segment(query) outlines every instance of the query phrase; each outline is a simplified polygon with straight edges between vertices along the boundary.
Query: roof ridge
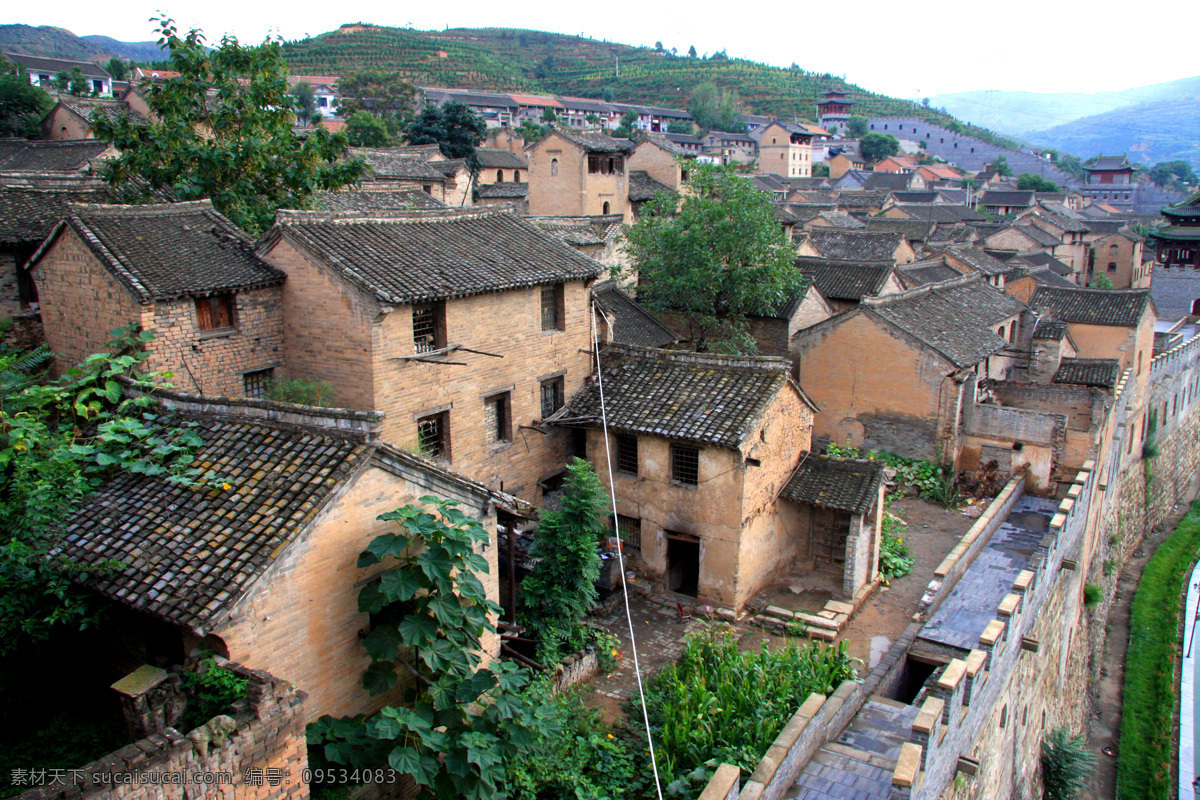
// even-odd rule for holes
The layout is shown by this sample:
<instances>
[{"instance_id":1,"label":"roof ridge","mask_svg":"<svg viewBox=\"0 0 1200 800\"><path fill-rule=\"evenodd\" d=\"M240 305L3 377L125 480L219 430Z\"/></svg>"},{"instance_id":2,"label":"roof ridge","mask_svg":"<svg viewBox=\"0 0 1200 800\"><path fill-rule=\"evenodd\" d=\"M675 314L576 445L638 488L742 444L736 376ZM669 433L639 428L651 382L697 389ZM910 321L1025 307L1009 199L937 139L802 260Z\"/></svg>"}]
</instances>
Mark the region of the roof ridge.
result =
<instances>
[{"instance_id":1,"label":"roof ridge","mask_svg":"<svg viewBox=\"0 0 1200 800\"><path fill-rule=\"evenodd\" d=\"M688 364L695 364L743 369L758 369L766 371L788 371L792 365L790 359L781 357L732 355L675 350L666 350L633 345L613 344L608 347L609 352L625 352L634 356L650 358L661 361Z\"/></svg>"},{"instance_id":2,"label":"roof ridge","mask_svg":"<svg viewBox=\"0 0 1200 800\"><path fill-rule=\"evenodd\" d=\"M330 211L281 209L277 212L275 225L280 226L319 222L354 224L377 222L429 222L450 219L463 219L505 215L515 217L519 216L510 208L504 207L450 207L429 209L375 209L359 211L347 210Z\"/></svg>"}]
</instances>

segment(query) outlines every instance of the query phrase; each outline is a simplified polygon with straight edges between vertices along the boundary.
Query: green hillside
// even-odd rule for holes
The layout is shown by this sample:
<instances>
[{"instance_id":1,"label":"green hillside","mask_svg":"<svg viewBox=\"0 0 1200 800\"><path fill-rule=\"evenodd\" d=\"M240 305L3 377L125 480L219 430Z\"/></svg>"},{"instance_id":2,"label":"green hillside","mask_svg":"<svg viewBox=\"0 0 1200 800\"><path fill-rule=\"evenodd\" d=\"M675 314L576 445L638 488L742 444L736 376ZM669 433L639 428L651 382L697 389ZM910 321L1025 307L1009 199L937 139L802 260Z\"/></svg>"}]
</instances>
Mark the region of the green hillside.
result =
<instances>
[{"instance_id":1,"label":"green hillside","mask_svg":"<svg viewBox=\"0 0 1200 800\"><path fill-rule=\"evenodd\" d=\"M331 74L370 67L398 70L413 83L446 87L554 93L596 98L607 96L621 102L685 107L693 86L708 81L739 92L748 112L787 118L815 118L818 95L829 87L846 88L859 103L855 110L866 115L909 115L944 121L950 118L911 102L868 92L831 75L775 67L741 59L714 58L704 59L580 37L536 31L504 29L452 29L430 32L356 24L318 36L285 44L285 56L296 73Z\"/></svg>"},{"instance_id":2,"label":"green hillside","mask_svg":"<svg viewBox=\"0 0 1200 800\"><path fill-rule=\"evenodd\" d=\"M141 62L163 58L156 42L123 42L104 36L90 36L80 37L66 29L50 26L32 26L20 24L0 25L0 51L81 61L104 63L114 56L128 58Z\"/></svg>"},{"instance_id":3,"label":"green hillside","mask_svg":"<svg viewBox=\"0 0 1200 800\"><path fill-rule=\"evenodd\" d=\"M1078 153L1128 154L1129 161L1149 165L1160 162L1179 159L1187 161L1196 169L1200 169L1200 141L1196 138L1200 126L1200 97L1178 97L1169 100L1122 107L1103 114L1087 117L1028 135L1030 140L1042 145Z\"/></svg>"}]
</instances>

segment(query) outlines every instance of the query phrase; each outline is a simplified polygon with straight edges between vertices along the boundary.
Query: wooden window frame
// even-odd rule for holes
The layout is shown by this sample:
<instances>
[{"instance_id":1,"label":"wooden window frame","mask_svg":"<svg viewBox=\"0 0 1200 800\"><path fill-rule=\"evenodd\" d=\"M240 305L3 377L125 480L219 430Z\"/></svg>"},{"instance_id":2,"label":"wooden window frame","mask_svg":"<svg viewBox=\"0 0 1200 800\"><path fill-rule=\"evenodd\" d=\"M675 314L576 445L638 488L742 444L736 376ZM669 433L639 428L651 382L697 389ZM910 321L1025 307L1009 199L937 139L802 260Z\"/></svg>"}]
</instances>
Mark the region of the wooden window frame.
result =
<instances>
[{"instance_id":1,"label":"wooden window frame","mask_svg":"<svg viewBox=\"0 0 1200 800\"><path fill-rule=\"evenodd\" d=\"M565 285L560 283L549 286L542 286L540 290L540 304L541 330L546 331L561 331L565 330L564 320L565 316Z\"/></svg>"},{"instance_id":2,"label":"wooden window frame","mask_svg":"<svg viewBox=\"0 0 1200 800\"><path fill-rule=\"evenodd\" d=\"M671 443L670 448L671 470L671 483L687 486L699 486L699 447L692 445Z\"/></svg>"},{"instance_id":3,"label":"wooden window frame","mask_svg":"<svg viewBox=\"0 0 1200 800\"><path fill-rule=\"evenodd\" d=\"M431 415L417 419L417 441L419 449L431 459L442 459L448 462L451 460L451 445L449 415L449 411L442 411Z\"/></svg>"},{"instance_id":4,"label":"wooden window frame","mask_svg":"<svg viewBox=\"0 0 1200 800\"><path fill-rule=\"evenodd\" d=\"M253 399L266 399L273 379L274 367L261 370L256 370L243 373L243 393L245 397ZM261 390L257 389L261 381Z\"/></svg>"},{"instance_id":5,"label":"wooden window frame","mask_svg":"<svg viewBox=\"0 0 1200 800\"><path fill-rule=\"evenodd\" d=\"M413 339L414 353L429 353L447 347L445 308L445 301L434 301L429 303L415 304L412 307Z\"/></svg>"},{"instance_id":6,"label":"wooden window frame","mask_svg":"<svg viewBox=\"0 0 1200 800\"><path fill-rule=\"evenodd\" d=\"M195 307L197 328L203 332L235 330L237 326L236 309L236 297L234 293L227 292L193 298Z\"/></svg>"},{"instance_id":7,"label":"wooden window frame","mask_svg":"<svg viewBox=\"0 0 1200 800\"><path fill-rule=\"evenodd\" d=\"M564 403L564 380L561 375L541 382L539 386L539 403L542 419L546 419L562 407ZM554 408L549 408L547 404L547 390L552 392L551 404Z\"/></svg>"},{"instance_id":8,"label":"wooden window frame","mask_svg":"<svg viewBox=\"0 0 1200 800\"><path fill-rule=\"evenodd\" d=\"M511 392L506 391L489 396L485 400L485 406L496 406L487 431L487 443L495 445L511 443L512 439L512 415ZM485 421L487 421L487 411L485 407Z\"/></svg>"}]
</instances>

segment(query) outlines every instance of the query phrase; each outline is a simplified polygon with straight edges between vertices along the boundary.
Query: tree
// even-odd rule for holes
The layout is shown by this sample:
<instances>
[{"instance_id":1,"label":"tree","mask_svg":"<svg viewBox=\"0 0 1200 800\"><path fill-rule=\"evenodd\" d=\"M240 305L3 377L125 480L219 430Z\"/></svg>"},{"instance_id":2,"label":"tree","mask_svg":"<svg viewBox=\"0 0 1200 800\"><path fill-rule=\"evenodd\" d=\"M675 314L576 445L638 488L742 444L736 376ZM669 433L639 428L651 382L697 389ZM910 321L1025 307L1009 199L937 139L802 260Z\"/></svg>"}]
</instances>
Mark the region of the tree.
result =
<instances>
[{"instance_id":1,"label":"tree","mask_svg":"<svg viewBox=\"0 0 1200 800\"><path fill-rule=\"evenodd\" d=\"M1110 289L1114 288L1114 284L1107 274L1103 273L1097 273L1094 278L1089 288L1106 289Z\"/></svg>"},{"instance_id":2,"label":"tree","mask_svg":"<svg viewBox=\"0 0 1200 800\"><path fill-rule=\"evenodd\" d=\"M675 134L692 135L695 133L695 126L693 122L686 120L672 120L668 125L667 132Z\"/></svg>"},{"instance_id":3,"label":"tree","mask_svg":"<svg viewBox=\"0 0 1200 800\"><path fill-rule=\"evenodd\" d=\"M994 171L1001 176L1007 177L1012 176L1013 172L1012 167L1008 164L1006 156L1001 155L994 160L991 166Z\"/></svg>"},{"instance_id":4,"label":"tree","mask_svg":"<svg viewBox=\"0 0 1200 800\"><path fill-rule=\"evenodd\" d=\"M1067 727L1059 727L1048 732L1043 739L1041 751L1041 760L1044 800L1071 800L1087 789L1089 779L1094 770L1094 757L1082 736L1072 735Z\"/></svg>"},{"instance_id":5,"label":"tree","mask_svg":"<svg viewBox=\"0 0 1200 800\"><path fill-rule=\"evenodd\" d=\"M314 119L314 115L318 120L320 116L318 109L316 93L312 85L307 82L302 81L297 83L292 87L291 94L293 105L297 116L303 125L308 126Z\"/></svg>"},{"instance_id":6,"label":"tree","mask_svg":"<svg viewBox=\"0 0 1200 800\"><path fill-rule=\"evenodd\" d=\"M855 115L850 117L847 122L847 132L851 138L861 138L868 133L868 119L862 116Z\"/></svg>"},{"instance_id":7,"label":"tree","mask_svg":"<svg viewBox=\"0 0 1200 800\"><path fill-rule=\"evenodd\" d=\"M194 29L181 38L172 19L160 21L160 45L170 52L169 66L180 75L146 85L145 98L152 112L151 121L134 123L127 115L112 118L96 112L91 121L97 138L115 145L121 155L105 162L104 177L125 202L150 202L164 195L175 202L210 198L217 209L246 231L255 235L272 225L277 208L308 208L313 194L355 183L365 171L361 160L345 158L346 137L318 128L301 137L294 133L281 44L269 41L257 46L243 46L233 37L224 37L219 48L207 50L202 33Z\"/></svg>"},{"instance_id":8,"label":"tree","mask_svg":"<svg viewBox=\"0 0 1200 800\"><path fill-rule=\"evenodd\" d=\"M338 110L346 119L359 111L366 111L385 122L391 138L396 139L407 124L412 120L416 91L415 87L403 78L399 72L369 69L344 75L339 82L338 90L341 97Z\"/></svg>"},{"instance_id":9,"label":"tree","mask_svg":"<svg viewBox=\"0 0 1200 800\"><path fill-rule=\"evenodd\" d=\"M522 121L521 125L516 130L517 134L523 138L526 144L531 144L539 141L549 134L551 128L547 125L540 125L527 119Z\"/></svg>"},{"instance_id":10,"label":"tree","mask_svg":"<svg viewBox=\"0 0 1200 800\"><path fill-rule=\"evenodd\" d=\"M1148 172L1148 176L1156 185L1165 186L1184 184L1193 185L1198 181L1190 164L1182 159L1156 163Z\"/></svg>"},{"instance_id":11,"label":"tree","mask_svg":"<svg viewBox=\"0 0 1200 800\"><path fill-rule=\"evenodd\" d=\"M561 509L542 511L532 555L537 560L532 572L522 581L523 622L539 639L543 663L555 663L561 655L578 649L587 643L582 623L585 614L594 606L597 595L595 584L599 577L600 560L596 552L596 543L608 533L602 522L607 506L606 494L590 465L576 457L569 465L563 492Z\"/></svg>"},{"instance_id":12,"label":"tree","mask_svg":"<svg viewBox=\"0 0 1200 800\"><path fill-rule=\"evenodd\" d=\"M482 667L481 638L496 629L490 619L501 610L488 598L479 574L487 574L487 560L474 549L489 540L487 532L453 503L428 496L419 499L423 506L409 505L377 518L399 524L399 532L378 535L358 558L359 569L385 564L389 566L359 592L359 610L371 615L371 631L363 641L371 661L363 685L375 695L395 688L402 674L416 680L415 698L409 707L386 707L369 718L337 719L323 717L309 727L309 743L324 743L324 759L366 770L389 765L441 798L490 798L507 796L505 764L520 757L534 742L548 734L536 707L524 702L520 693L529 683L529 674L510 663L497 661Z\"/></svg>"},{"instance_id":13,"label":"tree","mask_svg":"<svg viewBox=\"0 0 1200 800\"><path fill-rule=\"evenodd\" d=\"M736 91L719 89L713 82L704 82L696 86L693 90L688 103L689 115L702 130L719 130L733 132L740 132L746 128L741 120L741 101Z\"/></svg>"},{"instance_id":14,"label":"tree","mask_svg":"<svg viewBox=\"0 0 1200 800\"><path fill-rule=\"evenodd\" d=\"M864 159L870 162L876 162L885 158L896 155L899 151L900 147L898 139L890 134L883 134L876 132L871 132L860 138L860 151Z\"/></svg>"},{"instance_id":15,"label":"tree","mask_svg":"<svg viewBox=\"0 0 1200 800\"><path fill-rule=\"evenodd\" d=\"M486 126L482 118L465 105L455 102L449 102L442 107L429 103L405 129L404 134L407 142L412 145L437 144L442 154L449 159L465 159L472 174L477 174L479 167L476 149L486 136Z\"/></svg>"},{"instance_id":16,"label":"tree","mask_svg":"<svg viewBox=\"0 0 1200 800\"><path fill-rule=\"evenodd\" d=\"M688 56L692 58L697 58L697 52L695 46L691 45L688 50Z\"/></svg>"},{"instance_id":17,"label":"tree","mask_svg":"<svg viewBox=\"0 0 1200 800\"><path fill-rule=\"evenodd\" d=\"M615 128L612 135L616 138L632 138L637 129L636 124L639 116L636 111L631 110L624 113L620 119L617 128Z\"/></svg>"},{"instance_id":18,"label":"tree","mask_svg":"<svg viewBox=\"0 0 1200 800\"><path fill-rule=\"evenodd\" d=\"M8 352L0 354L0 545L0 655L8 655L30 642L44 640L59 628L86 628L99 614L95 597L73 580L83 571L57 553L64 522L81 508L87 496L106 480L121 472L155 476L194 487L209 488L209 481L191 466L194 452L202 442L191 426L177 426L155 408L150 394L130 391L120 379L129 378L138 390L154 388L163 376L141 374L140 368L147 356L142 346L153 336L122 328L107 353L96 354L58 380L47 384L30 379L32 372L50 357L44 349L25 355ZM100 567L101 571L121 566L115 562Z\"/></svg>"},{"instance_id":19,"label":"tree","mask_svg":"<svg viewBox=\"0 0 1200 800\"><path fill-rule=\"evenodd\" d=\"M770 197L736 174L734 167L699 164L692 168L683 200L665 194L648 202L639 220L624 234L627 251L640 280L639 296L653 311L678 313L683 319L692 348L704 351L714 339L720 347L749 351L754 347L746 332L748 315L766 314L775 310L800 287L801 276L794 263L793 245L776 220Z\"/></svg>"},{"instance_id":20,"label":"tree","mask_svg":"<svg viewBox=\"0 0 1200 800\"><path fill-rule=\"evenodd\" d=\"M54 77L55 88L60 92L80 96L91 94L92 90L90 82L83 74L78 66L70 71L60 70Z\"/></svg>"},{"instance_id":21,"label":"tree","mask_svg":"<svg viewBox=\"0 0 1200 800\"><path fill-rule=\"evenodd\" d=\"M558 121L558 117L553 108L548 107L543 110L541 121L547 123L553 123Z\"/></svg>"},{"instance_id":22,"label":"tree","mask_svg":"<svg viewBox=\"0 0 1200 800\"><path fill-rule=\"evenodd\" d=\"M585 118L588 124L597 126L601 124L601 119L598 114L592 113L588 113Z\"/></svg>"},{"instance_id":23,"label":"tree","mask_svg":"<svg viewBox=\"0 0 1200 800\"><path fill-rule=\"evenodd\" d=\"M0 63L0 68L7 68L0 76L0 137L18 137L35 138L40 135L40 121L55 103L45 90L30 83L28 75L23 70L10 63Z\"/></svg>"},{"instance_id":24,"label":"tree","mask_svg":"<svg viewBox=\"0 0 1200 800\"><path fill-rule=\"evenodd\" d=\"M656 41L655 44L655 50L657 51L661 51L664 49L662 41Z\"/></svg>"},{"instance_id":25,"label":"tree","mask_svg":"<svg viewBox=\"0 0 1200 800\"><path fill-rule=\"evenodd\" d=\"M364 110L354 112L347 120L345 130L350 145L361 147L388 147L393 140L385 122L371 113Z\"/></svg>"},{"instance_id":26,"label":"tree","mask_svg":"<svg viewBox=\"0 0 1200 800\"><path fill-rule=\"evenodd\" d=\"M125 80L129 70L127 65L123 60L115 56L110 58L104 69L111 75L114 80L122 81Z\"/></svg>"},{"instance_id":27,"label":"tree","mask_svg":"<svg viewBox=\"0 0 1200 800\"><path fill-rule=\"evenodd\" d=\"M1024 191L1057 192L1059 188L1055 182L1049 180L1038 174L1025 172L1018 177L1017 188Z\"/></svg>"}]
</instances>

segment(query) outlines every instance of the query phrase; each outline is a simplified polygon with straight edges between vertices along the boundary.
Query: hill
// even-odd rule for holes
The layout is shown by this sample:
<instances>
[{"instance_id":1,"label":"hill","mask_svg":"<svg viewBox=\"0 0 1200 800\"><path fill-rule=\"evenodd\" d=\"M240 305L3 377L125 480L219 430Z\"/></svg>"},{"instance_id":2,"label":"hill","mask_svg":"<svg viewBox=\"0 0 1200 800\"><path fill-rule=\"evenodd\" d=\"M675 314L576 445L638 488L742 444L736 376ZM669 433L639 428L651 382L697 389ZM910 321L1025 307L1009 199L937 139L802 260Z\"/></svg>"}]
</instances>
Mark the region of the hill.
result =
<instances>
[{"instance_id":1,"label":"hill","mask_svg":"<svg viewBox=\"0 0 1200 800\"><path fill-rule=\"evenodd\" d=\"M692 88L706 81L740 93L747 111L784 118L815 118L818 95L830 86L846 89L859 101L856 111L865 115L903 115L948 121L948 117L910 102L870 92L831 75L776 67L741 59L718 57L704 59L653 49L539 31L508 29L451 29L427 32L354 23L308 39L285 43L285 58L297 73L328 74L366 68L396 69L413 83L445 87L538 92L612 99L632 103L685 107Z\"/></svg>"},{"instance_id":2,"label":"hill","mask_svg":"<svg viewBox=\"0 0 1200 800\"><path fill-rule=\"evenodd\" d=\"M105 62L114 56L128 58L141 62L162 59L162 53L156 42L121 42L106 36L90 36L80 37L66 29L50 26L35 27L21 24L0 25L0 50L38 56L54 57L71 60Z\"/></svg>"},{"instance_id":3,"label":"hill","mask_svg":"<svg viewBox=\"0 0 1200 800\"><path fill-rule=\"evenodd\" d=\"M1130 161L1149 165L1163 161L1179 159L1185 160L1200 170L1200 143L1195 134L1200 128L1200 97L1193 96L1127 106L1104 113L1083 118L1027 135L1030 142L1071 152L1089 154L1103 153L1112 154L1127 153Z\"/></svg>"}]
</instances>

